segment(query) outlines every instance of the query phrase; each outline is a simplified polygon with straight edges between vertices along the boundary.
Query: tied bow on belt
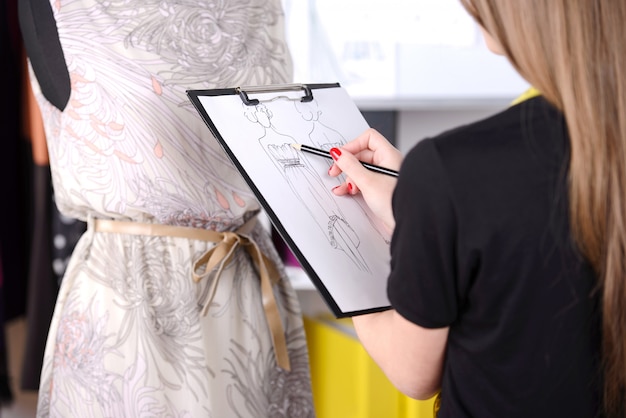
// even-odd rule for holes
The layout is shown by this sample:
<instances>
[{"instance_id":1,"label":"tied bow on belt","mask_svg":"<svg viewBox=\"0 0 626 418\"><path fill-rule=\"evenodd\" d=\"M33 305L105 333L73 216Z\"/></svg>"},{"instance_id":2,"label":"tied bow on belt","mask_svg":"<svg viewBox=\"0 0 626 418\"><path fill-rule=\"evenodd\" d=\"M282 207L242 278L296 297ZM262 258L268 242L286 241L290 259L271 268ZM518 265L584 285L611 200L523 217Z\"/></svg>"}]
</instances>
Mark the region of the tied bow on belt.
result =
<instances>
[{"instance_id":1,"label":"tied bow on belt","mask_svg":"<svg viewBox=\"0 0 626 418\"><path fill-rule=\"evenodd\" d=\"M283 327L274 295L272 286L281 279L272 261L263 254L256 243L246 235L252 230L256 222L256 218L252 218L235 232L220 232L196 228L157 224L99 219L91 219L94 230L98 232L139 235L176 237L213 242L217 244L206 251L193 264L193 280L197 283L206 278L215 270L215 275L206 298L203 304L202 314L206 315L217 288L220 276L224 268L232 259L237 249L241 248L247 251L254 263L260 278L263 307L270 332L278 366L289 372L290 364Z\"/></svg>"}]
</instances>

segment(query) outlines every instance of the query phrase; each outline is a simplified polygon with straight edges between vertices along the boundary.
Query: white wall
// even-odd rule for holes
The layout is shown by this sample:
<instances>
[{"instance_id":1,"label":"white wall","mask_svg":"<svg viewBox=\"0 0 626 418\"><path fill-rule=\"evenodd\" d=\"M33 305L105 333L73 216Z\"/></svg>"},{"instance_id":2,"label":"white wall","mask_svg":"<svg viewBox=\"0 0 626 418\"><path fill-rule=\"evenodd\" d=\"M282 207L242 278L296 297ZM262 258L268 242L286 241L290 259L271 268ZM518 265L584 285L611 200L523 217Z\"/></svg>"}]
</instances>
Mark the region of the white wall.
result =
<instances>
[{"instance_id":1,"label":"white wall","mask_svg":"<svg viewBox=\"0 0 626 418\"><path fill-rule=\"evenodd\" d=\"M463 100L469 102L506 99L525 89L527 84L516 72L504 57L491 53L486 46L478 26L457 0L429 0L417 1L395 0L282 0L286 18L286 34L294 65L294 83L324 83L339 82L356 100L426 102Z\"/></svg>"}]
</instances>

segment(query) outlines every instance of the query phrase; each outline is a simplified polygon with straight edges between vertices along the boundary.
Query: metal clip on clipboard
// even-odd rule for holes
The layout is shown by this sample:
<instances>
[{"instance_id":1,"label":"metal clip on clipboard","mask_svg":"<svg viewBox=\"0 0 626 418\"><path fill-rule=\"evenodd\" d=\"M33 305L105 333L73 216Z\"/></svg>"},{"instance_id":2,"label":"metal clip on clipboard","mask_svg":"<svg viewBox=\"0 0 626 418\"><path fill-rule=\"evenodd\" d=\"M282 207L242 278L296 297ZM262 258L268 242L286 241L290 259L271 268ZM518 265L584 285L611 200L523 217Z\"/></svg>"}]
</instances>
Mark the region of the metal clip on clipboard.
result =
<instances>
[{"instance_id":1,"label":"metal clip on clipboard","mask_svg":"<svg viewBox=\"0 0 626 418\"><path fill-rule=\"evenodd\" d=\"M261 102L267 102L282 99L305 102L311 102L313 99L313 95L311 89L305 84L286 84L282 85L272 85L262 86L242 87L238 87L235 89L241 98L241 99L246 105L251 106L257 105ZM304 90L304 95L300 97L290 97L286 95L278 95L269 99L251 99L248 94L271 93L276 93L293 91L297 91L300 90Z\"/></svg>"}]
</instances>

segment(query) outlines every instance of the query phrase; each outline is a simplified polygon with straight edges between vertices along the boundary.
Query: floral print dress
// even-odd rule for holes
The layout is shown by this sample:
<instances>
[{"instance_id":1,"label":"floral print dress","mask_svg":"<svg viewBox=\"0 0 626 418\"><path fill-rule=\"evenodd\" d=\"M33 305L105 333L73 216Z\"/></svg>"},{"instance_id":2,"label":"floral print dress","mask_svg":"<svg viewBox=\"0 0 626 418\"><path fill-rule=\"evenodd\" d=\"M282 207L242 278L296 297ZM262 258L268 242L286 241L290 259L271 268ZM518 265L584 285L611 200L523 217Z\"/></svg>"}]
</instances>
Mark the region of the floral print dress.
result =
<instances>
[{"instance_id":1,"label":"floral print dress","mask_svg":"<svg viewBox=\"0 0 626 418\"><path fill-rule=\"evenodd\" d=\"M265 227L258 223L249 235L276 265L282 277L273 287L289 355L290 369L279 368L266 318L257 270L246 251L237 251L224 269L205 315L202 306L214 275L195 283L193 263L216 243L173 236L156 236L98 232L92 227L95 218L199 228L217 231L234 231L260 211L258 202L186 97L187 90L290 82L291 62L284 38L283 17L280 0L49 0L71 86L68 104L61 110L48 101L33 71L32 82L44 119L56 202L62 214L89 222L89 228L78 242L63 279L46 345L37 412L38 417L314 417L307 350L299 304Z\"/></svg>"}]
</instances>

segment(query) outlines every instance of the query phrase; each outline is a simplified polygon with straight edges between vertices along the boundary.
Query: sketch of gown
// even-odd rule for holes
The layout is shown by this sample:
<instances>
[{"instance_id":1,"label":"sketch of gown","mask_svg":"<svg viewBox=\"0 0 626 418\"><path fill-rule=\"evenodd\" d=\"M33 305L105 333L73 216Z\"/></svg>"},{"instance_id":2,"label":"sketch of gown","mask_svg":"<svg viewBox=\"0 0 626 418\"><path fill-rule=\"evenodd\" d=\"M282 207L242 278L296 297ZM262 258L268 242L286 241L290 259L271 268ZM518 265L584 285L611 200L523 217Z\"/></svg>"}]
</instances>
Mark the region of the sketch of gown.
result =
<instances>
[{"instance_id":1,"label":"sketch of gown","mask_svg":"<svg viewBox=\"0 0 626 418\"><path fill-rule=\"evenodd\" d=\"M305 103L298 101L294 101L294 105L296 110L300 115L302 119L310 124L310 129L308 133L308 137L314 147L328 151L329 150L334 147L340 147L347 142L341 133L334 129L324 124L320 119L322 111L318 107L316 99ZM332 165L331 161L328 166Z\"/></svg>"},{"instance_id":2,"label":"sketch of gown","mask_svg":"<svg viewBox=\"0 0 626 418\"><path fill-rule=\"evenodd\" d=\"M351 226L317 172L312 169L306 157L289 145L297 141L292 137L277 131L272 122L272 112L263 103L253 106L243 105L245 115L250 121L264 127L264 133L258 140L261 147L275 166L282 174L290 188L294 197L300 200L305 208L317 222L320 230L334 249L341 251L362 271L370 271L367 262L359 251L360 239Z\"/></svg>"},{"instance_id":3,"label":"sketch of gown","mask_svg":"<svg viewBox=\"0 0 626 418\"><path fill-rule=\"evenodd\" d=\"M327 151L334 147L340 147L347 142L345 138L340 132L321 121L322 112L318 107L316 99L305 103L298 101L294 101L295 110L296 110L308 127L308 138L313 146ZM364 203L357 203L365 214L373 228L381 239L389 245L390 239L387 234L382 232L383 228L379 221L371 212ZM340 184L342 180L339 177L329 180L331 187ZM328 159L328 168L332 166L333 162Z\"/></svg>"},{"instance_id":4,"label":"sketch of gown","mask_svg":"<svg viewBox=\"0 0 626 418\"><path fill-rule=\"evenodd\" d=\"M213 242L191 238L100 232L91 227L95 218L233 232L261 211L258 201L188 100L187 89L207 89L239 84L277 84L291 81L291 62L284 38L281 0L214 1L128 0L52 0L32 3L31 7L50 10L51 27L58 28L59 55L54 57L66 64L70 82L66 107L60 108L49 101L36 77L31 78L45 123L56 202L62 214L89 222L90 227L77 244L63 279L49 331L38 397L37 417L167 417L310 418L314 416L307 348L298 300L266 229L259 222L248 235L279 268L282 277L273 288L288 351L291 371L278 367L264 308L259 277L247 252L237 250L222 274L207 315L203 317L201 304L214 275L197 283L192 278L194 260L216 246Z\"/></svg>"}]
</instances>

